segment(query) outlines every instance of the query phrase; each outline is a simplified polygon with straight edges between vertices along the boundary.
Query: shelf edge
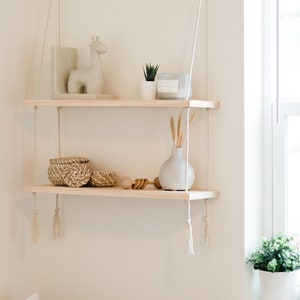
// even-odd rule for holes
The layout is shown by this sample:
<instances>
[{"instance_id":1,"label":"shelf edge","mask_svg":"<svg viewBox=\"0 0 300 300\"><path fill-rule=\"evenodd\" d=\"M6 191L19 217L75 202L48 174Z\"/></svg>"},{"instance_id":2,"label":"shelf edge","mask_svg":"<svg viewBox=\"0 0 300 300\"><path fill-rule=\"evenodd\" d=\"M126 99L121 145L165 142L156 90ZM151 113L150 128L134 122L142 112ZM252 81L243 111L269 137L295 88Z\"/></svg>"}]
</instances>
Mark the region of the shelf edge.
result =
<instances>
[{"instance_id":1,"label":"shelf edge","mask_svg":"<svg viewBox=\"0 0 300 300\"><path fill-rule=\"evenodd\" d=\"M89 187L73 188L65 186L54 186L50 184L46 184L44 185L26 185L24 189L26 193L27 192L36 193L51 194L72 195L91 196L108 197L131 198L159 199L186 200L201 200L206 199L217 198L220 194L216 191L209 191L191 190L187 192L183 191L167 191L154 189L136 190L125 190L117 187L109 188Z\"/></svg>"},{"instance_id":2,"label":"shelf edge","mask_svg":"<svg viewBox=\"0 0 300 300\"><path fill-rule=\"evenodd\" d=\"M25 106L36 107L101 107L114 108L114 107L127 108L185 108L189 107L193 108L218 108L220 103L216 101L204 100L148 100L150 101L142 100L116 100L112 99L98 100L91 100L87 99L85 100L25 100L24 103Z\"/></svg>"}]
</instances>

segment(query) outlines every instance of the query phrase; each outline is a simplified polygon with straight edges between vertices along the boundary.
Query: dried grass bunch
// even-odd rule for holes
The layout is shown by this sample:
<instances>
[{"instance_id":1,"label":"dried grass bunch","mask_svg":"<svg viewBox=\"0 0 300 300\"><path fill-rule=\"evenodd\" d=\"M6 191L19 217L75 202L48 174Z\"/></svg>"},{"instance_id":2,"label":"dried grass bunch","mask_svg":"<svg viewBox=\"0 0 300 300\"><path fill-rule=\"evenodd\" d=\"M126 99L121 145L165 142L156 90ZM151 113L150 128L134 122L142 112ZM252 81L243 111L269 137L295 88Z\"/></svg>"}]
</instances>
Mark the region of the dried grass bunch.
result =
<instances>
[{"instance_id":1,"label":"dried grass bunch","mask_svg":"<svg viewBox=\"0 0 300 300\"><path fill-rule=\"evenodd\" d=\"M178 117L177 122L175 122L175 120L173 116L172 115L170 119L171 135L172 133L173 147L176 148L181 148L183 145L185 134L183 128L183 109ZM194 120L196 116L196 113L193 113L191 117L190 116L189 124L191 124Z\"/></svg>"}]
</instances>

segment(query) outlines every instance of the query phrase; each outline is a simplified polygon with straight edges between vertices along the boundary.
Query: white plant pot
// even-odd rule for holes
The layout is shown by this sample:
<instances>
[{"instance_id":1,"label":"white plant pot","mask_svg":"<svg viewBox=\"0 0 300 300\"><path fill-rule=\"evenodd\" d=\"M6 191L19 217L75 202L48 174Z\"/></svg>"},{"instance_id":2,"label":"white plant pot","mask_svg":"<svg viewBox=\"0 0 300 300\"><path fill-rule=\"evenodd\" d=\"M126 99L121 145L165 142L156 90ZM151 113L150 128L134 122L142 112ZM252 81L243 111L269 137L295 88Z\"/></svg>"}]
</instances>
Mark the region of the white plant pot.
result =
<instances>
[{"instance_id":1,"label":"white plant pot","mask_svg":"<svg viewBox=\"0 0 300 300\"><path fill-rule=\"evenodd\" d=\"M155 100L156 98L156 82L154 81L141 81L141 96L142 100Z\"/></svg>"},{"instance_id":2,"label":"white plant pot","mask_svg":"<svg viewBox=\"0 0 300 300\"><path fill-rule=\"evenodd\" d=\"M259 272L260 276L262 300L298 300L299 293L300 275L300 269L292 272L273 272L275 273L260 270Z\"/></svg>"}]
</instances>

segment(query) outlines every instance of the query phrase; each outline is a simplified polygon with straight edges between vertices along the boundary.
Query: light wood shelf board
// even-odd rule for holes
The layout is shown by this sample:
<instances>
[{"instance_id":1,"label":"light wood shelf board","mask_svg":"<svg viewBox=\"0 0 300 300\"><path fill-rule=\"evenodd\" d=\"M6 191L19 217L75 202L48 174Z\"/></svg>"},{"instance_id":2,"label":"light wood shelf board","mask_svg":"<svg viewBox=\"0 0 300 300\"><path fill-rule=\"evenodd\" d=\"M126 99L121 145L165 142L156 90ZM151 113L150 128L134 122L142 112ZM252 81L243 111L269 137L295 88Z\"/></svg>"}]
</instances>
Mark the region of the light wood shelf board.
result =
<instances>
[{"instance_id":1,"label":"light wood shelf board","mask_svg":"<svg viewBox=\"0 0 300 300\"><path fill-rule=\"evenodd\" d=\"M99 188L101 187L87 187L73 188L65 186L56 186L49 184L42 185L28 185L24 187L26 192L36 193L70 195L92 196L107 197L132 198L162 199L183 200L194 200L209 199L218 197L218 191L211 191L191 190L187 192L183 191L167 191L155 189L135 190L128 189L128 190L117 187Z\"/></svg>"},{"instance_id":2,"label":"light wood shelf board","mask_svg":"<svg viewBox=\"0 0 300 300\"><path fill-rule=\"evenodd\" d=\"M92 100L86 99L84 100L25 100L25 106L40 107L106 107L111 108L115 107L132 108L189 108L187 107L196 108L218 108L220 103L215 101L201 100L112 100L114 99L106 100Z\"/></svg>"}]
</instances>

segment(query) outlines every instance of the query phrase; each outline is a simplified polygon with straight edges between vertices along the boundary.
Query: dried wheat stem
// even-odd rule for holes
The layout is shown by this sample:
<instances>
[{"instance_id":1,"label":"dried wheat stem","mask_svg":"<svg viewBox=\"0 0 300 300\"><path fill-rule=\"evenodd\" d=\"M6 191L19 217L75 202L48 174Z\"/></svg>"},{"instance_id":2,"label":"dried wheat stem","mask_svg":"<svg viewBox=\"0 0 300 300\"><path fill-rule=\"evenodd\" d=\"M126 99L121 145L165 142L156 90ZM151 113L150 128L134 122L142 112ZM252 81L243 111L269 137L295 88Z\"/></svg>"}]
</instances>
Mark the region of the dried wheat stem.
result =
<instances>
[{"instance_id":1,"label":"dried wheat stem","mask_svg":"<svg viewBox=\"0 0 300 300\"><path fill-rule=\"evenodd\" d=\"M177 140L176 147L179 148L180 146L180 141L182 138L182 115L183 111L182 110L178 118L177 125Z\"/></svg>"},{"instance_id":2,"label":"dried wheat stem","mask_svg":"<svg viewBox=\"0 0 300 300\"><path fill-rule=\"evenodd\" d=\"M179 115L177 121L175 125L175 120L173 116L171 116L170 121L170 123L172 138L174 148L180 148L183 146L184 138L185 138L183 130L182 131L183 125L183 110L182 110ZM190 118L189 120L189 124L191 124L194 120L196 117L196 113L194 112Z\"/></svg>"},{"instance_id":3,"label":"dried wheat stem","mask_svg":"<svg viewBox=\"0 0 300 300\"><path fill-rule=\"evenodd\" d=\"M172 115L170 121L171 131L172 137L174 148L176 145L176 135L175 122L173 116Z\"/></svg>"},{"instance_id":4,"label":"dried wheat stem","mask_svg":"<svg viewBox=\"0 0 300 300\"><path fill-rule=\"evenodd\" d=\"M181 148L183 146L184 136L182 133L178 138L177 147L177 148Z\"/></svg>"}]
</instances>

